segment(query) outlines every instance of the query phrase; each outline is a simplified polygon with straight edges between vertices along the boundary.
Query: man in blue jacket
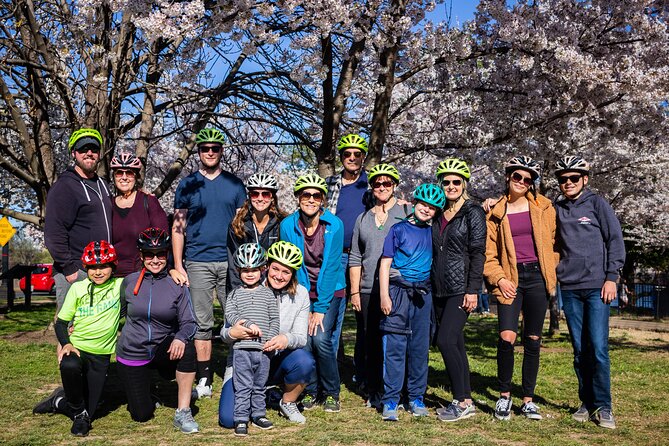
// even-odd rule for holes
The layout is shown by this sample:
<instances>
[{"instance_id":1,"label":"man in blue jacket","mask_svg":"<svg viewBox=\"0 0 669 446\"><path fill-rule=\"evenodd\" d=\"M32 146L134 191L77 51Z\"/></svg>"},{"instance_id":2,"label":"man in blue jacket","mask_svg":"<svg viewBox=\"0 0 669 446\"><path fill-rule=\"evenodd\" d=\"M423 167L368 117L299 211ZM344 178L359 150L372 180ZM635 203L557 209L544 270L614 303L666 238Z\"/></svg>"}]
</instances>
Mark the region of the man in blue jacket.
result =
<instances>
[{"instance_id":1,"label":"man in blue jacket","mask_svg":"<svg viewBox=\"0 0 669 446\"><path fill-rule=\"evenodd\" d=\"M625 261L625 250L621 226L611 206L601 197L587 189L590 165L579 156L568 156L557 163L556 176L564 198L556 203L559 252L561 260L557 268L557 276L560 284L564 309L574 352L574 366L579 385L580 408L572 415L575 420L583 422L593 419L600 427L614 429L616 425L612 412L610 382L610 363L608 346L609 324L609 305L616 295L616 281Z\"/></svg>"}]
</instances>

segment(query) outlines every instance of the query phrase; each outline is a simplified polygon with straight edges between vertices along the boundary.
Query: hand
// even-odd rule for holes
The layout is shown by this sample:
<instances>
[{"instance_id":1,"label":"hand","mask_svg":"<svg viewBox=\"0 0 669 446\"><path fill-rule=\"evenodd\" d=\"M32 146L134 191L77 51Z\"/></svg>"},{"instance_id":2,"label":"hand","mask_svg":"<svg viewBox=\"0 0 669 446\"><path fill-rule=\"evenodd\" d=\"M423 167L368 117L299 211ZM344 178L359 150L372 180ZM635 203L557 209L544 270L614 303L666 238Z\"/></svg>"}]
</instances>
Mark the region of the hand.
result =
<instances>
[{"instance_id":1,"label":"hand","mask_svg":"<svg viewBox=\"0 0 669 446\"><path fill-rule=\"evenodd\" d=\"M515 299L517 293L515 285L508 279L503 278L498 281L497 284L501 291L503 295L506 299Z\"/></svg>"},{"instance_id":2,"label":"hand","mask_svg":"<svg viewBox=\"0 0 669 446\"><path fill-rule=\"evenodd\" d=\"M260 328L255 324L252 324L249 328L254 337L262 337L262 332Z\"/></svg>"},{"instance_id":3,"label":"hand","mask_svg":"<svg viewBox=\"0 0 669 446\"><path fill-rule=\"evenodd\" d=\"M614 281L606 280L601 290L601 297L602 301L606 304L610 304L615 298L616 294L616 284Z\"/></svg>"},{"instance_id":4,"label":"hand","mask_svg":"<svg viewBox=\"0 0 669 446\"><path fill-rule=\"evenodd\" d=\"M77 281L78 277L78 271L66 276L66 279L68 283L72 284Z\"/></svg>"},{"instance_id":5,"label":"hand","mask_svg":"<svg viewBox=\"0 0 669 446\"><path fill-rule=\"evenodd\" d=\"M500 199L491 198L487 198L487 199L483 201L482 206L484 210L486 213L490 211L499 200Z\"/></svg>"},{"instance_id":6,"label":"hand","mask_svg":"<svg viewBox=\"0 0 669 446\"><path fill-rule=\"evenodd\" d=\"M242 340L251 339L255 337L253 334L251 329L244 326L247 320L241 319L230 328L228 333L230 337L236 340Z\"/></svg>"},{"instance_id":7,"label":"hand","mask_svg":"<svg viewBox=\"0 0 669 446\"><path fill-rule=\"evenodd\" d=\"M183 357L185 350L185 344L182 340L174 339L170 345L169 349L167 351L170 355L170 360L172 361L180 359Z\"/></svg>"},{"instance_id":8,"label":"hand","mask_svg":"<svg viewBox=\"0 0 669 446\"><path fill-rule=\"evenodd\" d=\"M188 279L187 275L183 272L181 272L176 269L172 269L168 272L173 281L177 284L181 286L186 285L188 285Z\"/></svg>"},{"instance_id":9,"label":"hand","mask_svg":"<svg viewBox=\"0 0 669 446\"><path fill-rule=\"evenodd\" d=\"M476 294L465 294L463 299L462 308L464 310L469 313L470 313L476 308L478 300L478 295Z\"/></svg>"},{"instance_id":10,"label":"hand","mask_svg":"<svg viewBox=\"0 0 669 446\"><path fill-rule=\"evenodd\" d=\"M389 296L381 296L380 300L380 304L381 310L384 315L389 315L392 309L392 304L391 300Z\"/></svg>"},{"instance_id":11,"label":"hand","mask_svg":"<svg viewBox=\"0 0 669 446\"><path fill-rule=\"evenodd\" d=\"M353 308L356 312L360 312L361 310L361 304L360 293L358 292L354 292L356 293L351 293L351 304Z\"/></svg>"},{"instance_id":12,"label":"hand","mask_svg":"<svg viewBox=\"0 0 669 446\"><path fill-rule=\"evenodd\" d=\"M189 286L189 279L187 274L183 266L184 265L176 267L175 268L176 272L180 274L181 276L185 278L185 282L184 282L186 286ZM178 283L180 282L175 281L177 280L174 281ZM170 271L170 275L172 275L171 273Z\"/></svg>"},{"instance_id":13,"label":"hand","mask_svg":"<svg viewBox=\"0 0 669 446\"><path fill-rule=\"evenodd\" d=\"M72 352L73 353L80 357L80 353L79 350L74 347L71 343L69 343L62 347L58 353L58 361L59 365L65 355L69 356Z\"/></svg>"},{"instance_id":14,"label":"hand","mask_svg":"<svg viewBox=\"0 0 669 446\"><path fill-rule=\"evenodd\" d=\"M324 333L324 329L323 320L325 315L323 313L311 312L309 316L309 320L308 331L309 335L312 336L316 335L319 326Z\"/></svg>"},{"instance_id":15,"label":"hand","mask_svg":"<svg viewBox=\"0 0 669 446\"><path fill-rule=\"evenodd\" d=\"M272 351L283 350L287 348L288 344L288 340L287 336L283 334L280 334L267 341L263 347L263 351L271 352Z\"/></svg>"}]
</instances>

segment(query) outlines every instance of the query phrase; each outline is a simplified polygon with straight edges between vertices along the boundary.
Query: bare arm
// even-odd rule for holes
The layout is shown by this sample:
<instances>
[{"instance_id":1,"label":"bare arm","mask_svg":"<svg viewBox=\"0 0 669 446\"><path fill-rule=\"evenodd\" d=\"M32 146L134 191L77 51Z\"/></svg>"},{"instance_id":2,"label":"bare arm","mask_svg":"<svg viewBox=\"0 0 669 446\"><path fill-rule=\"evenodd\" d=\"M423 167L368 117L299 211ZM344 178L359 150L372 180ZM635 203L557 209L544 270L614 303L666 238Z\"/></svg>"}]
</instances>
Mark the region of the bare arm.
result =
<instances>
[{"instance_id":1,"label":"bare arm","mask_svg":"<svg viewBox=\"0 0 669 446\"><path fill-rule=\"evenodd\" d=\"M187 222L186 218L188 210L186 209L175 209L173 226L172 227L172 246L175 269L182 274L186 275L185 269L183 263L183 251L185 243L185 234Z\"/></svg>"},{"instance_id":2,"label":"bare arm","mask_svg":"<svg viewBox=\"0 0 669 446\"><path fill-rule=\"evenodd\" d=\"M379 278L380 294L381 308L383 315L388 315L392 309L392 305L389 293L389 289L390 269L393 259L389 257L382 257L380 264L379 271Z\"/></svg>"},{"instance_id":3,"label":"bare arm","mask_svg":"<svg viewBox=\"0 0 669 446\"><path fill-rule=\"evenodd\" d=\"M355 311L361 311L361 298L360 294L361 276L362 266L349 266L349 275L351 287L351 303Z\"/></svg>"}]
</instances>

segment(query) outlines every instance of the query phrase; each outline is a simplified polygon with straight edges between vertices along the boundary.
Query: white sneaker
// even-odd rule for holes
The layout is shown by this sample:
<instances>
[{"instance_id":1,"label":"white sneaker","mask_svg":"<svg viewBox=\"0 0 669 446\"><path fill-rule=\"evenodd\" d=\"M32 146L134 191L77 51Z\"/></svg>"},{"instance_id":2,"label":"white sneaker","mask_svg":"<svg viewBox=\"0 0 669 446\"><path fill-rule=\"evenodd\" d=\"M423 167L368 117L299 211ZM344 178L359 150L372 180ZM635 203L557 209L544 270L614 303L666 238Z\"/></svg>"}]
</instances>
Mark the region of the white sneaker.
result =
<instances>
[{"instance_id":1,"label":"white sneaker","mask_svg":"<svg viewBox=\"0 0 669 446\"><path fill-rule=\"evenodd\" d=\"M205 378L201 378L195 388L195 389L197 393L197 397L198 399L207 398L211 398L212 394L212 387L211 385L207 386L206 383L207 379Z\"/></svg>"},{"instance_id":2,"label":"white sneaker","mask_svg":"<svg viewBox=\"0 0 669 446\"><path fill-rule=\"evenodd\" d=\"M281 414L286 417L289 421L302 424L306 423L306 419L299 410L295 402L290 402L286 403L282 400L280 400L279 405L279 409Z\"/></svg>"}]
</instances>

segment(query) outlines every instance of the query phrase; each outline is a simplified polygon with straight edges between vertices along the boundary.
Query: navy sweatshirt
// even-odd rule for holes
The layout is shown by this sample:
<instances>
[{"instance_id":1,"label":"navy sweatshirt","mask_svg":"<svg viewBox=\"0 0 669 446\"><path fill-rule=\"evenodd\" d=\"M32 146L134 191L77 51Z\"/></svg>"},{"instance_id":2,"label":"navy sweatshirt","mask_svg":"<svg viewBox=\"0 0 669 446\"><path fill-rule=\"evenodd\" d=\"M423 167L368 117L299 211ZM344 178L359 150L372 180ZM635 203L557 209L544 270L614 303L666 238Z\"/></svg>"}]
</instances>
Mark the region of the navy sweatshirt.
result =
<instances>
[{"instance_id":1,"label":"navy sweatshirt","mask_svg":"<svg viewBox=\"0 0 669 446\"><path fill-rule=\"evenodd\" d=\"M560 262L557 268L557 276L562 289L568 290L601 288L606 280L616 281L625 261L625 250L621 226L611 206L601 197L586 189L577 200L564 199L556 203L558 239Z\"/></svg>"},{"instance_id":2,"label":"navy sweatshirt","mask_svg":"<svg viewBox=\"0 0 669 446\"><path fill-rule=\"evenodd\" d=\"M105 240L112 242L112 201L108 186L105 181L96 175L91 179L83 178L71 167L61 174L49 191L47 198L45 226L45 243L54 261L54 271L69 275L82 268L80 259L86 245L92 241Z\"/></svg>"}]
</instances>

